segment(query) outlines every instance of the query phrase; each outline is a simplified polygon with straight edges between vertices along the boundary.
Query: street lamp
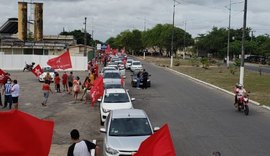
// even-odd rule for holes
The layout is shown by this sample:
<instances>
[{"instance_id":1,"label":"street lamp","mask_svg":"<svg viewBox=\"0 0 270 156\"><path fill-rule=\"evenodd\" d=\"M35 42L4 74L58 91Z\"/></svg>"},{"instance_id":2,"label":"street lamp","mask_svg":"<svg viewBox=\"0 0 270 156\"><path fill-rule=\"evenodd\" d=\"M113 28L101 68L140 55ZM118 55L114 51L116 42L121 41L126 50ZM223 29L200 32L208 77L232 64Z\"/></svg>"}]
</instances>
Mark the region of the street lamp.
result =
<instances>
[{"instance_id":1,"label":"street lamp","mask_svg":"<svg viewBox=\"0 0 270 156\"><path fill-rule=\"evenodd\" d=\"M86 56L87 52L87 46L86 48L87 44L86 29L86 25L87 17L85 17L85 22L83 24L85 25L84 34L84 56Z\"/></svg>"},{"instance_id":2,"label":"street lamp","mask_svg":"<svg viewBox=\"0 0 270 156\"><path fill-rule=\"evenodd\" d=\"M232 3L232 0L230 0L229 9L228 7L229 13L229 19L228 34L227 48L227 52L226 63L228 68L229 66L229 59L230 45L230 36L231 22L231 10L232 4L236 4L241 3L243 2L238 2Z\"/></svg>"},{"instance_id":3,"label":"street lamp","mask_svg":"<svg viewBox=\"0 0 270 156\"><path fill-rule=\"evenodd\" d=\"M173 11L173 27L172 34L171 47L170 57L171 56L170 66L172 69L173 63L173 56L174 42L174 23L175 13L175 9L176 3L180 4L180 2L178 2L175 0L174 0Z\"/></svg>"},{"instance_id":4,"label":"street lamp","mask_svg":"<svg viewBox=\"0 0 270 156\"><path fill-rule=\"evenodd\" d=\"M239 83L243 85L244 85L244 57L245 53L244 52L245 48L244 50L245 35L246 26L247 16L247 0L245 0L244 7L244 15L243 26L242 41L241 50L242 48L241 53L241 59L240 74L240 78Z\"/></svg>"}]
</instances>

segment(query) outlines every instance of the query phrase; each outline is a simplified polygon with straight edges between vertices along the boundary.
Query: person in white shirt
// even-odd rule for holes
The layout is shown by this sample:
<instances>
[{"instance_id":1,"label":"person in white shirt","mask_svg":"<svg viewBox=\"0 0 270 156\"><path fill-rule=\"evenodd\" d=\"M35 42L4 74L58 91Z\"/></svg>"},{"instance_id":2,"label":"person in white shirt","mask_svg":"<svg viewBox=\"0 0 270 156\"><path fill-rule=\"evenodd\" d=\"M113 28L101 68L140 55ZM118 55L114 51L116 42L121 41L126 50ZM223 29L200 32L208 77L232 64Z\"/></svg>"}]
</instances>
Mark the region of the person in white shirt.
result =
<instances>
[{"instance_id":1,"label":"person in white shirt","mask_svg":"<svg viewBox=\"0 0 270 156\"><path fill-rule=\"evenodd\" d=\"M77 129L73 129L70 133L73 144L69 147L68 151L67 156L91 156L91 149L95 149L95 156L99 156L99 146L98 146L91 142L87 140L80 140L80 138L79 131Z\"/></svg>"},{"instance_id":2,"label":"person in white shirt","mask_svg":"<svg viewBox=\"0 0 270 156\"><path fill-rule=\"evenodd\" d=\"M14 105L15 109L18 109L18 101L20 93L20 87L16 79L15 81L14 79L13 84L12 89L11 89L12 101Z\"/></svg>"}]
</instances>

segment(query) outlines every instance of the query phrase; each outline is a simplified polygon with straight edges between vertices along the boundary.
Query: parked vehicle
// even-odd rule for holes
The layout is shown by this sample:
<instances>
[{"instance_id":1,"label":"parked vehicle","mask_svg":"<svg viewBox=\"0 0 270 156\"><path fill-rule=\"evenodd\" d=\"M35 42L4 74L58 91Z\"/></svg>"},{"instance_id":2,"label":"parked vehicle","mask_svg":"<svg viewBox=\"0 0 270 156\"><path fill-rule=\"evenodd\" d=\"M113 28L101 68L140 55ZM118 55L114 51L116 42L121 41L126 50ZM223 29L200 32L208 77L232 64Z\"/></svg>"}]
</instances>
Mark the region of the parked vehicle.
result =
<instances>
[{"instance_id":1,"label":"parked vehicle","mask_svg":"<svg viewBox=\"0 0 270 156\"><path fill-rule=\"evenodd\" d=\"M245 115L248 115L249 113L249 105L248 107L249 99L247 93L246 95L238 97L237 98L237 104L236 102L235 107L239 112L242 111L243 111Z\"/></svg>"},{"instance_id":2,"label":"parked vehicle","mask_svg":"<svg viewBox=\"0 0 270 156\"><path fill-rule=\"evenodd\" d=\"M136 87L137 85L137 75L139 71L137 69L136 72L135 70L131 76L131 85L132 87ZM149 73L147 80L147 87L151 87L151 81L149 77L151 76ZM140 83L140 87L144 86L143 85L143 80L141 79Z\"/></svg>"},{"instance_id":3,"label":"parked vehicle","mask_svg":"<svg viewBox=\"0 0 270 156\"><path fill-rule=\"evenodd\" d=\"M142 70L143 69L142 64L140 61L132 61L130 68L130 69L133 73L135 70Z\"/></svg>"},{"instance_id":4,"label":"parked vehicle","mask_svg":"<svg viewBox=\"0 0 270 156\"><path fill-rule=\"evenodd\" d=\"M23 70L24 73L25 70L32 71L33 68L35 64L35 62L30 63L32 64L27 64L25 61L25 66Z\"/></svg>"},{"instance_id":5,"label":"parked vehicle","mask_svg":"<svg viewBox=\"0 0 270 156\"><path fill-rule=\"evenodd\" d=\"M99 102L100 100L100 122L102 126L106 119L106 118L111 110L120 109L129 109L133 108L132 102L133 100L134 102L135 98L130 98L129 94L125 89L121 88L111 88L109 89L105 89L104 92L102 99L98 99Z\"/></svg>"},{"instance_id":6,"label":"parked vehicle","mask_svg":"<svg viewBox=\"0 0 270 156\"><path fill-rule=\"evenodd\" d=\"M137 109L123 109L121 110L112 110L108 116L105 123L105 127L100 129L100 132L105 133L103 145L103 156L130 156L137 152L139 147L142 142L160 128L156 127L153 129L150 121L147 115L143 110Z\"/></svg>"},{"instance_id":7,"label":"parked vehicle","mask_svg":"<svg viewBox=\"0 0 270 156\"><path fill-rule=\"evenodd\" d=\"M123 80L122 80L123 78L121 76L119 71L117 70L113 71L115 70L108 70L110 71L106 71L103 73L103 77L104 87L105 89L107 85L115 84L119 84L121 85Z\"/></svg>"},{"instance_id":8,"label":"parked vehicle","mask_svg":"<svg viewBox=\"0 0 270 156\"><path fill-rule=\"evenodd\" d=\"M39 76L39 80L40 82L44 82L46 80L44 79L48 72L50 74L51 78L51 82L55 81L54 80L55 74L55 70L53 68L49 67L44 67L43 69L43 73Z\"/></svg>"}]
</instances>

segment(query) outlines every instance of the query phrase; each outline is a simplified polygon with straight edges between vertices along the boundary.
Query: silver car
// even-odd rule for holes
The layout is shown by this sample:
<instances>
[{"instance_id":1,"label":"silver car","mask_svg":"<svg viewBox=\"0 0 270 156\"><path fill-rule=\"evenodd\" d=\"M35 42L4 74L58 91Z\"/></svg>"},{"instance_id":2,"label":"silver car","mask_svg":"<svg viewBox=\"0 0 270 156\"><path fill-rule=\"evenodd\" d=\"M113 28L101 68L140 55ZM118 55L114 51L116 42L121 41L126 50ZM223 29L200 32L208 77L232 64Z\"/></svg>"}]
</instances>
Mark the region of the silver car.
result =
<instances>
[{"instance_id":1,"label":"silver car","mask_svg":"<svg viewBox=\"0 0 270 156\"><path fill-rule=\"evenodd\" d=\"M111 70L109 71L105 71L103 74L104 89L105 87L106 89L108 85L118 85L120 84L121 86L121 80L122 82L120 72L117 70Z\"/></svg>"},{"instance_id":2,"label":"silver car","mask_svg":"<svg viewBox=\"0 0 270 156\"><path fill-rule=\"evenodd\" d=\"M139 145L155 131L152 128L150 121L148 117L144 111L139 109L122 109L120 110L112 110L108 116L105 123L105 128L101 128L99 132L105 133L104 139L103 152L103 156L121 156L123 155L128 156L133 154L138 151ZM158 127L154 129L158 131Z\"/></svg>"}]
</instances>

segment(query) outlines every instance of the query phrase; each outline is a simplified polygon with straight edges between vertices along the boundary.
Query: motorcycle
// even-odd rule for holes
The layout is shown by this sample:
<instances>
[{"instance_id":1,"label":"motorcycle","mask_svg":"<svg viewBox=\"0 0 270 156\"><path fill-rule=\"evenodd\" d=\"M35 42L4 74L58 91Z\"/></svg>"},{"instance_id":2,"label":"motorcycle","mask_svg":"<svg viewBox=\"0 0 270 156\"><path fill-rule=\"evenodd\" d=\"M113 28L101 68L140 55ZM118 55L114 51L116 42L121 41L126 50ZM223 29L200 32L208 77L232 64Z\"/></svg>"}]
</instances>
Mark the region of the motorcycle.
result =
<instances>
[{"instance_id":1,"label":"motorcycle","mask_svg":"<svg viewBox=\"0 0 270 156\"><path fill-rule=\"evenodd\" d=\"M243 96L238 96L237 99L237 103L235 105L236 109L240 112L241 111L243 111L245 115L248 115L249 113L249 105L248 107L249 100L248 95L241 95Z\"/></svg>"},{"instance_id":2,"label":"motorcycle","mask_svg":"<svg viewBox=\"0 0 270 156\"><path fill-rule=\"evenodd\" d=\"M32 64L29 64L25 63L25 68L24 66L23 73L25 70L32 71L33 68L35 64L35 62L32 62Z\"/></svg>"}]
</instances>

